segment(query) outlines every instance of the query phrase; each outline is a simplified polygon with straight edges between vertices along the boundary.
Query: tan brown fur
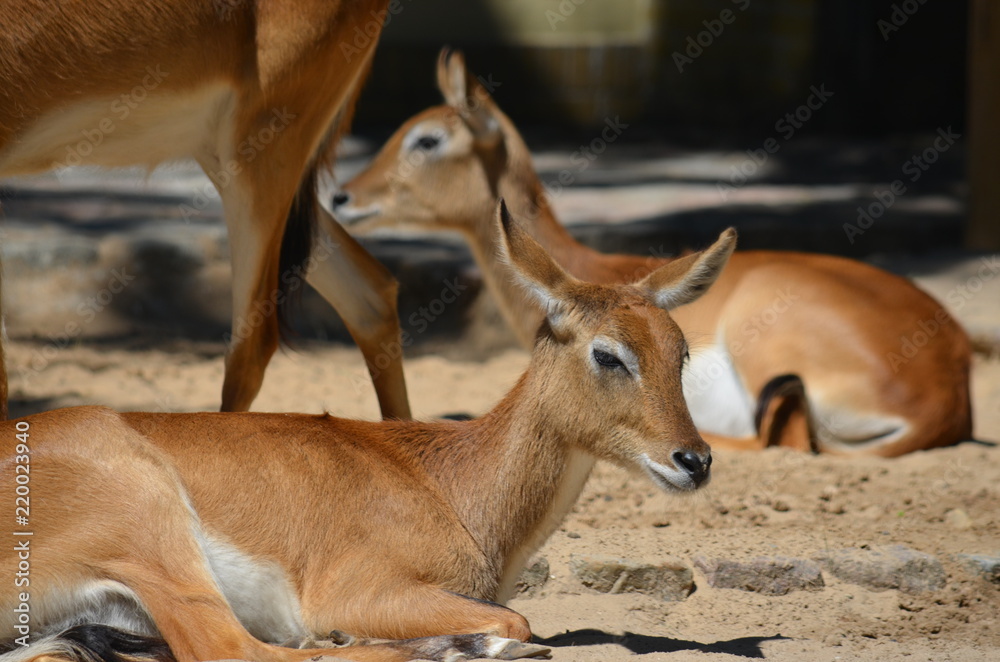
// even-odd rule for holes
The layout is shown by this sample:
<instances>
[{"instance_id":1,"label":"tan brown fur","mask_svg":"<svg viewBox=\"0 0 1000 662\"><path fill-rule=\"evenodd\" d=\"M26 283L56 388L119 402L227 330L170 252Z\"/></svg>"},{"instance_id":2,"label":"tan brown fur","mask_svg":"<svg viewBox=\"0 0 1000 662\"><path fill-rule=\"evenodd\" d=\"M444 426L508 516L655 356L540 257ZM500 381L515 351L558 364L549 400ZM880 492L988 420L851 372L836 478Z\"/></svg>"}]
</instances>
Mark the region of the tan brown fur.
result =
<instances>
[{"instance_id":1,"label":"tan brown fur","mask_svg":"<svg viewBox=\"0 0 1000 662\"><path fill-rule=\"evenodd\" d=\"M344 128L370 62L378 34L355 53L342 47L355 42L355 28L375 25L388 0L247 0L135 2L128 0L67 0L58 3L14 0L0 4L0 153L0 175L28 174L58 167L85 133L99 130L98 118L113 122L83 161L100 165L157 165L158 160L191 157L199 162L219 190L225 208L233 258L234 339L227 357L222 409L247 410L259 390L265 367L280 341L273 300L279 290L279 256L292 202L304 181L302 205L316 206L315 192L305 174L331 155L336 133ZM338 308L359 343L376 379L380 403L386 417L410 416L399 358L393 353L388 369L374 370L383 346L398 342L394 280L357 242L333 242L332 254L308 276ZM112 106L145 80L149 85L140 103ZM274 137L262 149L244 147L247 140L271 131ZM81 130L62 136L74 120L86 122ZM246 325L261 310L266 311L262 323ZM275 117L288 119L275 130ZM177 115L191 115L190 127ZM336 222L326 218L322 233Z\"/></svg>"},{"instance_id":2,"label":"tan brown fur","mask_svg":"<svg viewBox=\"0 0 1000 662\"><path fill-rule=\"evenodd\" d=\"M755 402L770 381L784 375L798 375L805 388L806 398L792 398L801 411L779 420L798 421L797 432L763 429L753 436L734 438L702 431L717 448L756 449L776 440L805 450L818 445L820 452L893 456L916 450L951 444L970 437L972 430L969 385L971 347L966 333L939 303L905 279L850 259L797 252L748 251L735 254L712 291L695 303L677 309L673 316L691 342L693 355L721 341L745 391ZM425 110L404 123L379 152L369 167L345 185L334 213L359 232L384 226L409 225L460 232L466 238L487 284L521 342L529 345L543 315L517 287L504 279L496 256L495 239L481 217L497 195L504 197L538 242L573 276L596 283L628 283L672 259L596 252L576 241L557 220L531 162L530 153L514 125L465 66L461 54L443 51L438 63L438 84L448 103ZM885 443L840 434L838 427L855 417L900 422L900 432ZM920 330L919 323L937 320L940 328L918 352L901 363L901 342ZM422 156L404 141L419 135L444 136L440 150ZM769 325L758 323L785 291L798 298ZM819 405L828 416L815 415Z\"/></svg>"},{"instance_id":3,"label":"tan brown fur","mask_svg":"<svg viewBox=\"0 0 1000 662\"><path fill-rule=\"evenodd\" d=\"M526 545L539 545L572 505L591 465L576 484L563 485L572 457L605 458L630 467L642 467L664 490L691 491L708 479L711 455L684 406L680 380L685 344L681 332L657 301L664 295L692 297L717 275L736 242L731 230L704 254L691 256L688 270L671 269L635 286L590 285L567 276L507 217L504 233L510 271L548 300L550 314L539 335L530 367L512 391L484 418L466 422L360 421L292 414L119 414L99 407L58 410L0 425L0 490L13 494L17 431L27 428L31 447L32 613L37 627L58 621L58 595L103 581L136 593L179 662L227 658L296 662L323 653L275 648L251 637L224 599L209 569L209 547L221 541L255 563L278 566L296 599L307 634L318 639L336 629L355 636L397 639L483 633L526 642L532 634L524 617L497 604L504 578L520 570ZM386 662L427 656L427 640L338 648L331 653L344 659ZM0 643L12 637L15 597L6 592L0 598ZM598 346L621 352L624 364L608 367L597 362ZM18 558L8 550L0 556L0 572L13 576ZM525 646L523 654L543 652L540 647Z\"/></svg>"}]
</instances>

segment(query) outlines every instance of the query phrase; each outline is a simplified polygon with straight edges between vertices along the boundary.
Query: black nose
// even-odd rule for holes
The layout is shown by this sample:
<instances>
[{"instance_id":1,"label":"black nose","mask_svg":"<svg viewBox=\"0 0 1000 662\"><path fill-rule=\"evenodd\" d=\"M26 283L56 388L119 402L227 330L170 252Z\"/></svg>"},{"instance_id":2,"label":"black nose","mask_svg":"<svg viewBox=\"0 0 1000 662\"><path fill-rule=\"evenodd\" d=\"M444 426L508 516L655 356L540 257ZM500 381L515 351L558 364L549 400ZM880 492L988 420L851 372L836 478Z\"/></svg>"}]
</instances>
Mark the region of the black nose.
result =
<instances>
[{"instance_id":1,"label":"black nose","mask_svg":"<svg viewBox=\"0 0 1000 662\"><path fill-rule=\"evenodd\" d=\"M673 453L672 458L676 466L686 471L696 483L701 483L708 476L710 467L712 462L712 458L710 454L701 456L690 451L686 452L677 451Z\"/></svg>"},{"instance_id":2,"label":"black nose","mask_svg":"<svg viewBox=\"0 0 1000 662\"><path fill-rule=\"evenodd\" d=\"M333 207L337 207L342 206L350 201L350 194L342 191L334 194L332 198L332 203Z\"/></svg>"}]
</instances>

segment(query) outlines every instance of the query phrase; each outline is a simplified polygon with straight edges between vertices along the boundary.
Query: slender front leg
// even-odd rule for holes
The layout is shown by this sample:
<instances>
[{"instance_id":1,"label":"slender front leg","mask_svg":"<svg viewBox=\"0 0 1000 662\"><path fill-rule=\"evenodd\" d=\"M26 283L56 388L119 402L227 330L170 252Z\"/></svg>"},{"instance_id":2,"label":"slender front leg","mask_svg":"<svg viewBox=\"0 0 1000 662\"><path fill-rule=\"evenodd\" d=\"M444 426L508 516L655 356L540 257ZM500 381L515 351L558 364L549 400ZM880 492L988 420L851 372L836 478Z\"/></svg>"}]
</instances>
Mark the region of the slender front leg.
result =
<instances>
[{"instance_id":1,"label":"slender front leg","mask_svg":"<svg viewBox=\"0 0 1000 662\"><path fill-rule=\"evenodd\" d=\"M231 250L233 315L230 341L227 350L225 375L222 397L222 411L247 411L260 390L266 366L276 350L280 341L277 310L279 252L288 215L297 182L272 182L266 187L262 185L260 176L254 177L257 170L248 168L226 186L219 186L224 206Z\"/></svg>"},{"instance_id":2,"label":"slender front leg","mask_svg":"<svg viewBox=\"0 0 1000 662\"><path fill-rule=\"evenodd\" d=\"M527 620L517 612L498 604L474 598L408 579L385 576L382 582L365 581L365 593L344 590L354 585L351 581L340 582L303 596L303 615L308 631L323 633L338 630L360 637L394 640L457 634L484 634L526 642L531 638L531 632ZM328 595L351 595L350 599L330 599Z\"/></svg>"},{"instance_id":3,"label":"slender front leg","mask_svg":"<svg viewBox=\"0 0 1000 662\"><path fill-rule=\"evenodd\" d=\"M398 284L392 274L325 212L320 211L320 235L316 242L307 280L337 311L365 358L384 418L406 419L411 417L402 362L403 349L397 309Z\"/></svg>"},{"instance_id":4,"label":"slender front leg","mask_svg":"<svg viewBox=\"0 0 1000 662\"><path fill-rule=\"evenodd\" d=\"M304 651L307 660L315 660L317 653L324 656L324 662L342 659L358 662L403 662L411 660L431 660L437 662L459 662L464 660L483 659L511 660L529 658L549 658L550 648L488 634L466 634L462 635L445 635L394 641L356 640L350 647Z\"/></svg>"}]
</instances>

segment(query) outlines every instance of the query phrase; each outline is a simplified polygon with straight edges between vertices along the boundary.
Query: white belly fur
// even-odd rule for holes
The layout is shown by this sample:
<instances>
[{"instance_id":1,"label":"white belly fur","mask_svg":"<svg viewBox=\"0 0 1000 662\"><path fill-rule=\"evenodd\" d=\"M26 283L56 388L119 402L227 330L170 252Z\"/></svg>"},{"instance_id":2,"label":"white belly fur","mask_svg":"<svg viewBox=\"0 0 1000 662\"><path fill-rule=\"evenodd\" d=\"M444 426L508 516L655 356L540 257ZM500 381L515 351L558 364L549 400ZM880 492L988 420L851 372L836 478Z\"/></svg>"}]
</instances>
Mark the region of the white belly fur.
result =
<instances>
[{"instance_id":1,"label":"white belly fur","mask_svg":"<svg viewBox=\"0 0 1000 662\"><path fill-rule=\"evenodd\" d=\"M238 619L251 634L262 641L279 644L290 640L304 637L308 634L301 616L301 607L296 593L287 575L279 565L269 561L252 558L232 545L211 536L199 536L199 540L216 580Z\"/></svg>"},{"instance_id":2,"label":"white belly fur","mask_svg":"<svg viewBox=\"0 0 1000 662\"><path fill-rule=\"evenodd\" d=\"M755 435L754 415L755 399L750 397L734 367L728 352L718 343L692 353L690 361L683 375L683 392L694 422L698 430L733 437L746 437Z\"/></svg>"},{"instance_id":3,"label":"white belly fur","mask_svg":"<svg viewBox=\"0 0 1000 662\"><path fill-rule=\"evenodd\" d=\"M234 96L229 85L213 84L194 91L184 93L162 92L154 88L141 98L119 96L78 102L41 118L0 153L0 175L30 174L79 165L95 165L108 167L141 166L154 167L163 162L215 153L222 137L227 145L231 136L219 136L228 125Z\"/></svg>"},{"instance_id":4,"label":"white belly fur","mask_svg":"<svg viewBox=\"0 0 1000 662\"><path fill-rule=\"evenodd\" d=\"M237 618L252 635L263 641L280 644L292 640L302 640L310 635L303 624L298 597L284 571L275 563L252 558L226 542L199 534L197 538L208 560L212 572ZM121 582L107 580L101 581L93 580L69 589L48 591L32 602L32 622L37 625L32 638L54 635L77 624L101 624L148 636L158 635L155 625L136 594ZM13 621L0 618L0 641L14 638Z\"/></svg>"}]
</instances>

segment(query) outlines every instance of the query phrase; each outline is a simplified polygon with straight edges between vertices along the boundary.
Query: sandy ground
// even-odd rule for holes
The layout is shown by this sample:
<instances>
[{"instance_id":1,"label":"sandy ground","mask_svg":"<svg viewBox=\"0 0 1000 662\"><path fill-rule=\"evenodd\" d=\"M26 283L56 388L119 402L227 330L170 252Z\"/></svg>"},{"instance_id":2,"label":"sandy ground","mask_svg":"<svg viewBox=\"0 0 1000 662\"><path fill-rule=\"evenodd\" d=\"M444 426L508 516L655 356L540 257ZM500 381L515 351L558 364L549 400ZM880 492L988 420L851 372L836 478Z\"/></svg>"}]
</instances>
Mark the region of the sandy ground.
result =
<instances>
[{"instance_id":1,"label":"sandy ground","mask_svg":"<svg viewBox=\"0 0 1000 662\"><path fill-rule=\"evenodd\" d=\"M827 458L775 450L754 454L718 454L713 482L707 489L687 498L662 494L643 478L600 464L573 513L541 551L551 565L550 579L534 596L515 598L510 605L527 616L538 636L550 640L556 661L662 661L762 659L780 661L819 660L1000 660L1000 587L970 574L952 557L959 552L1000 555L1000 448L967 444L893 460ZM817 592L795 592L779 597L709 586L703 573L695 569L696 591L684 602L666 602L643 594L599 594L583 586L569 573L570 554L602 553L645 562L675 557L689 565L698 556L747 560L764 555L809 558L823 549L899 543L937 556L949 574L944 590L918 594L870 590L826 576L826 588ZM16 392L15 412L94 402L129 410L198 410L215 408L222 377L221 345L177 341L168 346L120 348L81 345L63 349L38 373L25 373L44 345L17 340L9 346L9 361ZM280 411L293 410L372 418L378 413L360 358L352 348L313 345L276 356L254 409ZM509 350L482 362L460 362L429 354L407 362L407 372L415 413L423 417L486 411L510 387L529 361L526 352ZM1000 439L1000 360L979 357L974 372L976 435L985 439Z\"/></svg>"},{"instance_id":2,"label":"sandy ground","mask_svg":"<svg viewBox=\"0 0 1000 662\"><path fill-rule=\"evenodd\" d=\"M781 662L849 660L1000 660L1000 586L969 574L955 558L956 553L1000 556L1000 447L967 444L892 460L828 458L775 450L753 454L717 454L712 485L686 499L659 493L645 478L600 464L573 513L540 552L550 563L550 580L533 595L518 597L510 605L528 617L536 634L553 645L556 662L598 662L766 659ZM146 269L156 277L159 312L137 308L153 321L136 326L132 298L104 311L79 335L65 333L70 323L79 322L78 305L110 282L109 269L133 264L111 260L126 241L124 232L147 218L152 226L176 217L175 189L186 195L205 186L189 169L165 174L153 199L104 198L109 182L75 181L75 188L97 187L97 194L70 199L44 188L35 196L4 202L17 224L0 225L4 264L13 413L22 414L70 405L98 403L124 410L200 411L217 409L223 371L221 343L183 340L210 336L174 334L175 319L186 316L215 329L228 327L228 268L220 218L178 230L176 222L135 235L136 246L165 236L179 243ZM600 553L649 563L673 557L690 567L697 556L741 560L779 556L809 559L822 549L902 544L938 557L948 575L945 589L921 594L871 590L825 575L825 589L777 596L710 587L704 572L694 569L695 592L683 602L665 602L645 594L599 594L581 585L569 570L570 554ZM486 412L510 387L529 362L526 352L507 349L509 337L494 316L484 315L466 331L475 341L465 348L427 345L407 360L406 371L414 412L419 417ZM894 252L887 262L937 296L993 357L977 356L972 376L977 439L1000 440L1000 280L979 256L917 258L910 267ZM274 358L255 406L256 410L320 412L363 418L377 418L377 406L361 358L353 348L307 342ZM684 181L701 163L715 167L702 186L660 186L654 191L601 187L571 189L554 201L564 220L594 223L603 219L656 217L689 205L718 205L711 180L728 171L728 161L698 158L597 166L581 176L604 184L670 176L675 166ZM810 193L810 201L832 192L848 196L839 215L868 199L872 188L856 183L888 181L897 175L892 170L869 178L845 175L850 191L827 187ZM746 187L740 194L772 204L777 190L787 197L802 193L772 184ZM566 166L566 149L540 160L549 177ZM149 326L166 328L165 338L148 337ZM97 234L112 239L97 246L86 241Z\"/></svg>"}]
</instances>

